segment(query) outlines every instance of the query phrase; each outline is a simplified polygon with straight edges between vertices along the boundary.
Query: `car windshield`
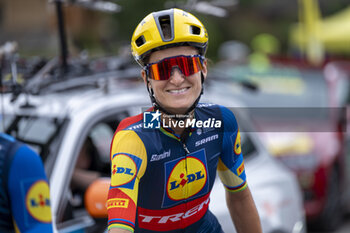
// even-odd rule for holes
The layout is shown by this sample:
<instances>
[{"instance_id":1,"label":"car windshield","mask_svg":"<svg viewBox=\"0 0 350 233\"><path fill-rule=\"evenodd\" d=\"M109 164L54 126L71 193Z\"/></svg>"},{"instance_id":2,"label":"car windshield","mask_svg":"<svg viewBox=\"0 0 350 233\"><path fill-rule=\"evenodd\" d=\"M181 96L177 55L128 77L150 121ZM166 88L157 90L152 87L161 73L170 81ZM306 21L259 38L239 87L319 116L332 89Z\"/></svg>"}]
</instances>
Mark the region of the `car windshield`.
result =
<instances>
[{"instance_id":1,"label":"car windshield","mask_svg":"<svg viewBox=\"0 0 350 233\"><path fill-rule=\"evenodd\" d=\"M231 80L233 84L240 82L249 82L257 85L258 90L254 92L248 91L244 89L235 89L231 94L235 95L249 107L297 107L301 108L306 107L326 107L328 104L327 89L327 85L322 73L320 71L310 70L301 70L293 68L281 67L274 67L262 72L253 71L249 66L233 67L226 66L219 69L213 69L212 76L227 80Z\"/></svg>"},{"instance_id":2,"label":"car windshield","mask_svg":"<svg viewBox=\"0 0 350 233\"><path fill-rule=\"evenodd\" d=\"M13 136L19 140L27 144L35 151L40 155L44 163L48 157L53 151L52 144L56 143L59 139L60 132L63 128L65 121L66 120L50 117L26 116L24 115L2 115L0 130L2 132L4 132Z\"/></svg>"}]
</instances>

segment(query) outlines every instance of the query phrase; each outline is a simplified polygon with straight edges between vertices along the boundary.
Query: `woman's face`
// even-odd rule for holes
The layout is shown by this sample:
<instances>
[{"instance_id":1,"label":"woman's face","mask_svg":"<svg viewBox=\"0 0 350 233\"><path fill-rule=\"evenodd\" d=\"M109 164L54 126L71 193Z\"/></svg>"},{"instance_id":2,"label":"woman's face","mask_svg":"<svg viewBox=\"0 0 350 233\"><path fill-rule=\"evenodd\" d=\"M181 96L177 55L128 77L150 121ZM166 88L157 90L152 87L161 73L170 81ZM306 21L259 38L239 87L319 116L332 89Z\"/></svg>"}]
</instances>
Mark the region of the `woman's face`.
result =
<instances>
[{"instance_id":1,"label":"woman's face","mask_svg":"<svg viewBox=\"0 0 350 233\"><path fill-rule=\"evenodd\" d=\"M188 108L190 108L200 94L201 90L201 73L199 72L189 76L184 76L180 70L176 68L173 68L173 72L171 76L168 80L155 80L149 79L152 88L154 92L154 95L158 103L169 112L180 114L184 114ZM182 46L180 47L175 47L153 52L150 56L149 63L157 62L165 58L170 57L182 55L194 55L199 54L195 48L187 46ZM202 72L205 79L207 74L207 64L204 60L203 68ZM146 83L146 72L142 69L141 74Z\"/></svg>"}]
</instances>

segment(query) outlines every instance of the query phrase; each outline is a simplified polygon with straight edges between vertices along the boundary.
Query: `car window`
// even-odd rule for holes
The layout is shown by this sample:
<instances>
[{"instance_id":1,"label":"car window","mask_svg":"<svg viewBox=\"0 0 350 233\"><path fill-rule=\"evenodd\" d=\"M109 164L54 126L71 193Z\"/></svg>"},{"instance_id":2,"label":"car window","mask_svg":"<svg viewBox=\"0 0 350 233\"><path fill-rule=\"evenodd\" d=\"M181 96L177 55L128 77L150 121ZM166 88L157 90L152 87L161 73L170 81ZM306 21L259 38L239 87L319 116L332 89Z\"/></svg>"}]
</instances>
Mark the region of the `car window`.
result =
<instances>
[{"instance_id":1,"label":"car window","mask_svg":"<svg viewBox=\"0 0 350 233\"><path fill-rule=\"evenodd\" d=\"M251 116L247 114L250 112L241 111L244 109L233 109L233 113L234 113L239 126L241 139L241 144L242 152L244 159L250 159L254 157L260 155L257 153L257 147L251 137L252 137L252 134L250 133L255 131L254 127L255 127L252 123Z\"/></svg>"},{"instance_id":2,"label":"car window","mask_svg":"<svg viewBox=\"0 0 350 233\"><path fill-rule=\"evenodd\" d=\"M350 84L349 80L345 79L339 79L339 80L336 84L336 88L335 95L336 93L336 98L338 101L340 106L343 106L348 100L349 94Z\"/></svg>"},{"instance_id":3,"label":"car window","mask_svg":"<svg viewBox=\"0 0 350 233\"><path fill-rule=\"evenodd\" d=\"M3 119L3 123L1 125L1 131L9 134L13 136L19 140L27 144L40 155L44 163L50 154L54 153L54 151L51 147L54 141L59 140L59 134L67 120L53 117L25 116L27 115L4 115Z\"/></svg>"},{"instance_id":4,"label":"car window","mask_svg":"<svg viewBox=\"0 0 350 233\"><path fill-rule=\"evenodd\" d=\"M109 126L108 124L101 122L94 126L89 135L91 137L92 141L98 152L101 160L104 162L109 162L110 159L109 154L111 138L113 137L114 133L114 129Z\"/></svg>"},{"instance_id":5,"label":"car window","mask_svg":"<svg viewBox=\"0 0 350 233\"><path fill-rule=\"evenodd\" d=\"M253 142L249 134L244 132L242 133L241 134L241 144L242 152L244 159L249 159L253 158L253 157L258 155L256 147Z\"/></svg>"},{"instance_id":6,"label":"car window","mask_svg":"<svg viewBox=\"0 0 350 233\"><path fill-rule=\"evenodd\" d=\"M0 132L6 132L6 130L11 122L12 122L15 117L14 115L8 115L6 114L2 115L1 113L0 118Z\"/></svg>"}]
</instances>

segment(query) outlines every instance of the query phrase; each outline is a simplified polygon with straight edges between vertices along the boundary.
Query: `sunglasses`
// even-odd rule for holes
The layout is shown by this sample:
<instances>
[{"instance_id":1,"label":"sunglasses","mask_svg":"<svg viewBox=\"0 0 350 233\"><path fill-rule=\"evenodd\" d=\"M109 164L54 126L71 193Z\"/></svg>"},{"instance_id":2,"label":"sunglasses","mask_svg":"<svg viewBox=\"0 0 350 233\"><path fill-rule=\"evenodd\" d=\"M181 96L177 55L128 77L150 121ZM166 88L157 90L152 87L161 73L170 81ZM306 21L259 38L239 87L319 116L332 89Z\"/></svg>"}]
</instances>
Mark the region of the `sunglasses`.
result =
<instances>
[{"instance_id":1,"label":"sunglasses","mask_svg":"<svg viewBox=\"0 0 350 233\"><path fill-rule=\"evenodd\" d=\"M203 70L203 65L204 57L200 55L196 55L186 56L180 55L182 56L169 57L155 63L147 64L144 68L146 72L147 76L154 80L168 80L171 76L173 68L176 67L180 69L183 75L187 77L196 73Z\"/></svg>"}]
</instances>

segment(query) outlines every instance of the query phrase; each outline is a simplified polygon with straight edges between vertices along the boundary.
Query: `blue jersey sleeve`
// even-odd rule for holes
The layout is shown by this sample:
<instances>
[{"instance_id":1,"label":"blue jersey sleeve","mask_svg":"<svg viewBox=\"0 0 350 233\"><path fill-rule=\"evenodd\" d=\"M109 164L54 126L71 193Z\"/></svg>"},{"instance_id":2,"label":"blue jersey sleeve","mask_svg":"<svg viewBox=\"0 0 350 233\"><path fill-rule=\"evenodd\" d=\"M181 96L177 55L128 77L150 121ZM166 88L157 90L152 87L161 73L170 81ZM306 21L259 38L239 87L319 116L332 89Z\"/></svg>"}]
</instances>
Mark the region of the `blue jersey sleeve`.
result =
<instances>
[{"instance_id":1,"label":"blue jersey sleeve","mask_svg":"<svg viewBox=\"0 0 350 233\"><path fill-rule=\"evenodd\" d=\"M14 224L18 232L24 233L45 232L52 232L51 214L50 199L50 195L48 183L42 162L40 157L26 145L23 145L16 151L9 171L8 182L8 186L11 208L13 215Z\"/></svg>"},{"instance_id":2,"label":"blue jersey sleeve","mask_svg":"<svg viewBox=\"0 0 350 233\"><path fill-rule=\"evenodd\" d=\"M219 159L218 168L218 172L219 176L227 191L234 192L240 191L246 188L246 178L243 157L241 151L241 141L239 128L235 117L233 113L228 109L220 105L220 107L222 114L224 130L223 143L222 153Z\"/></svg>"}]
</instances>

